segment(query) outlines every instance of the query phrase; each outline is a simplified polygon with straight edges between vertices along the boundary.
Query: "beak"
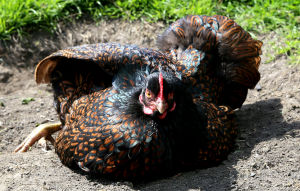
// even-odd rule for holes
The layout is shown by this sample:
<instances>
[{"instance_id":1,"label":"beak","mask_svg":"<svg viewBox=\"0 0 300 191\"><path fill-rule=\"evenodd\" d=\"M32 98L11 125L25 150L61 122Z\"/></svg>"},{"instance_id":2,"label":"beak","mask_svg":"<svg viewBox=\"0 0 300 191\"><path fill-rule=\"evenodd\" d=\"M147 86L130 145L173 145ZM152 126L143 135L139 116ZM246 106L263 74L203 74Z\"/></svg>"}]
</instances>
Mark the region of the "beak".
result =
<instances>
[{"instance_id":1,"label":"beak","mask_svg":"<svg viewBox=\"0 0 300 191\"><path fill-rule=\"evenodd\" d=\"M168 106L168 104L164 101L160 99L157 101L156 108L159 112L161 114L162 114L167 110Z\"/></svg>"}]
</instances>

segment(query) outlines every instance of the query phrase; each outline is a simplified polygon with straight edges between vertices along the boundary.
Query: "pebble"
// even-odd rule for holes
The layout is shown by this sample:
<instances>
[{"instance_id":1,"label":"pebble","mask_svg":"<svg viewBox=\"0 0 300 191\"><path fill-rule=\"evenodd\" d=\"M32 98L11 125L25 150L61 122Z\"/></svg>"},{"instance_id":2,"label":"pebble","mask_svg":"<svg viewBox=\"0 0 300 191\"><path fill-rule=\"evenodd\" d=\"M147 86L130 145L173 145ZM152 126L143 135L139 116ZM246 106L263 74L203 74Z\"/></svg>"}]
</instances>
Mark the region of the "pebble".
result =
<instances>
[{"instance_id":1,"label":"pebble","mask_svg":"<svg viewBox=\"0 0 300 191\"><path fill-rule=\"evenodd\" d=\"M255 88L257 91L261 91L262 89L261 85L258 83L255 87Z\"/></svg>"}]
</instances>

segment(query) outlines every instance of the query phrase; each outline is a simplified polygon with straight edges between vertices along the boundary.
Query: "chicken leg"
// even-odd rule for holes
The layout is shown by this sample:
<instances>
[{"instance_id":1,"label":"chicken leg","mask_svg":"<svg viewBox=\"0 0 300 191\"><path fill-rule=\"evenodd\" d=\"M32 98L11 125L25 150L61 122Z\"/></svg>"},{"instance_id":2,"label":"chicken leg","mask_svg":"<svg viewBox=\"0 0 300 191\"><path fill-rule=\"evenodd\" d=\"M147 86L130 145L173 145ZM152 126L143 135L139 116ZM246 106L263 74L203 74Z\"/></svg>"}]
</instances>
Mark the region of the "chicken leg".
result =
<instances>
[{"instance_id":1,"label":"chicken leg","mask_svg":"<svg viewBox=\"0 0 300 191\"><path fill-rule=\"evenodd\" d=\"M49 141L53 144L53 146L55 141L51 135L56 132L62 129L61 124L61 122L58 122L54 123L49 123L43 124L34 129L20 145L16 148L14 152L18 152L18 153L22 152L26 152L33 144L39 140L44 137L46 141L47 140Z\"/></svg>"}]
</instances>

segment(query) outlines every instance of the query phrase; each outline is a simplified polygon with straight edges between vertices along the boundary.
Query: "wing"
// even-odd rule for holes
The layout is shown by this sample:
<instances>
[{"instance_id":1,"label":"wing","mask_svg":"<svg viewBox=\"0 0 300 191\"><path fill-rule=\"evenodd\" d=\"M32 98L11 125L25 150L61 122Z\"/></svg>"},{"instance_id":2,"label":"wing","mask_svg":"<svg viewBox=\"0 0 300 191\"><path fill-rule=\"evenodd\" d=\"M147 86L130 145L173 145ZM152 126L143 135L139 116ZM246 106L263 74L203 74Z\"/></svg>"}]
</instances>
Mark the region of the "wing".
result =
<instances>
[{"instance_id":1,"label":"wing","mask_svg":"<svg viewBox=\"0 0 300 191\"><path fill-rule=\"evenodd\" d=\"M164 51L177 62L176 66L186 82L192 83L194 90L194 94L195 98L200 98L205 101L212 102L219 104L228 105L234 108L240 107L246 98L248 88L254 88L260 78L258 70L260 62L260 58L262 42L251 38L251 36L232 20L226 17L217 15L212 17L206 16L191 15L177 21L170 26L158 39L159 48ZM202 91L205 93L196 93Z\"/></svg>"},{"instance_id":2,"label":"wing","mask_svg":"<svg viewBox=\"0 0 300 191\"><path fill-rule=\"evenodd\" d=\"M140 66L141 67L147 65L154 67L158 67L159 66L164 67L172 65L172 62L163 54L157 51L148 49L143 49L133 45L123 45L111 43L112 44L97 43L99 44L90 44L73 47L61 50L54 53L40 61L36 68L35 73L35 78L37 83L50 83L54 69L59 66L63 66L69 69L68 72L72 72L72 67L77 67L74 65L78 65L78 62L83 62L84 66L79 67L81 71L86 67L90 69L89 67L93 65L98 67L102 70L108 75L114 76L122 67L130 65ZM100 76L101 79L105 78Z\"/></svg>"},{"instance_id":3,"label":"wing","mask_svg":"<svg viewBox=\"0 0 300 191\"><path fill-rule=\"evenodd\" d=\"M42 60L37 66L35 72L35 78L37 83L51 83L54 87L56 108L62 122L64 124L64 115L74 100L91 92L107 88L113 86L117 89L130 89L136 85L135 72L138 70L146 73L154 70L158 70L159 67L172 70L173 64L170 59L160 52L148 49L142 49L132 45L127 45L123 46L118 44L100 44L91 44L68 48L54 53Z\"/></svg>"}]
</instances>

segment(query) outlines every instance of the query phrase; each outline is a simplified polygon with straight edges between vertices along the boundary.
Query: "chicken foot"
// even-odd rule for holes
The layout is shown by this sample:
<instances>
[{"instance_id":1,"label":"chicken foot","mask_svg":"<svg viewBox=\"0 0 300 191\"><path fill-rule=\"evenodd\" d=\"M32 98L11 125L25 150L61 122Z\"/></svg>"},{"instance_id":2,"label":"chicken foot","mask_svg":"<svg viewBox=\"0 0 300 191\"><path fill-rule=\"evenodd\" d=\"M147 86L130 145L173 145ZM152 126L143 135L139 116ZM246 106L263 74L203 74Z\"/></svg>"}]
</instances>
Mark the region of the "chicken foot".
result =
<instances>
[{"instance_id":1,"label":"chicken foot","mask_svg":"<svg viewBox=\"0 0 300 191\"><path fill-rule=\"evenodd\" d=\"M14 151L19 153L28 151L31 146L42 138L45 138L46 141L50 141L54 146L55 141L51 135L56 132L62 129L61 124L61 122L58 122L54 123L49 123L43 124L35 128L26 138Z\"/></svg>"}]
</instances>

